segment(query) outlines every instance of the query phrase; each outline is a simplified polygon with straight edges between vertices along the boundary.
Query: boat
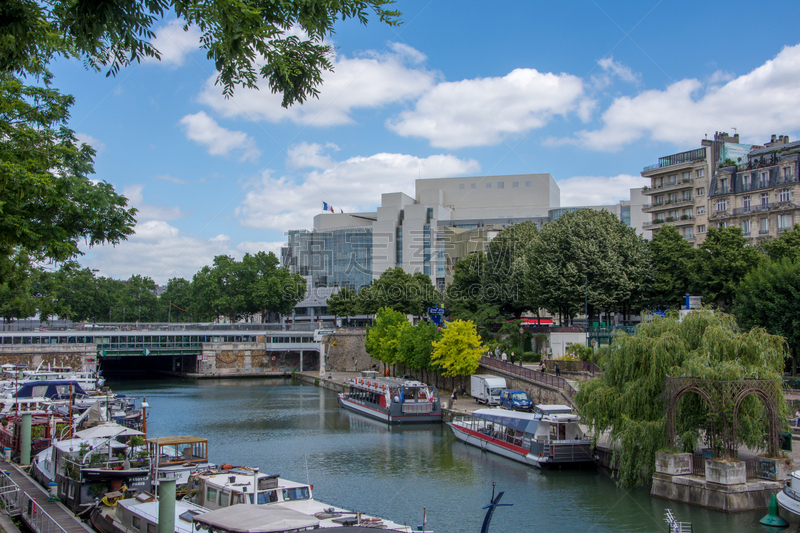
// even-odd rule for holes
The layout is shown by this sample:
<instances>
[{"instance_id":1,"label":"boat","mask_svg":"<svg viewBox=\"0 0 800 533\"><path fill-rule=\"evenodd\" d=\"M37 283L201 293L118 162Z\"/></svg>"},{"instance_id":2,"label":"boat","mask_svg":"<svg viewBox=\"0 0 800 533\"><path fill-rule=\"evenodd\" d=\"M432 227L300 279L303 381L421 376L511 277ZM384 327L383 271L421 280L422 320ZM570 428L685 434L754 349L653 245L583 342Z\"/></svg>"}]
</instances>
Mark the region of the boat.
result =
<instances>
[{"instance_id":1,"label":"boat","mask_svg":"<svg viewBox=\"0 0 800 533\"><path fill-rule=\"evenodd\" d=\"M122 492L105 494L90 514L90 521L93 527L101 533L154 533L158 532L159 503L155 495L148 492L140 493L131 498L122 499ZM184 500L177 500L175 504L175 533L194 533L192 520L195 516L209 512L210 510Z\"/></svg>"},{"instance_id":2,"label":"boat","mask_svg":"<svg viewBox=\"0 0 800 533\"><path fill-rule=\"evenodd\" d=\"M419 423L442 422L442 410L438 390L434 387L415 380L409 380L385 377L378 377L375 371L362 371L359 377L349 380L349 392L338 393L338 402L341 407L390 423Z\"/></svg>"},{"instance_id":3,"label":"boat","mask_svg":"<svg viewBox=\"0 0 800 533\"><path fill-rule=\"evenodd\" d=\"M192 436L169 436L165 437L147 439L148 453L153 460L154 473L153 482L156 486L161 480L170 479L176 480L176 492L179 496L186 494L188 481L191 473L200 470L215 469L216 465L208 461L208 439Z\"/></svg>"},{"instance_id":4,"label":"boat","mask_svg":"<svg viewBox=\"0 0 800 533\"><path fill-rule=\"evenodd\" d=\"M278 504L292 510L317 519L319 523L319 528L337 528L345 526L365 526L411 533L411 528L391 521L336 507L313 499L313 486L284 479L277 475L268 475L247 467L234 467L230 468L196 473L192 477L190 492L194 503L213 510L242 505L269 506Z\"/></svg>"},{"instance_id":5,"label":"boat","mask_svg":"<svg viewBox=\"0 0 800 533\"><path fill-rule=\"evenodd\" d=\"M512 411L497 408L476 410L471 415L459 416L449 423L457 439L466 443L519 462L540 468L571 465L589 465L594 463L591 439L586 438L579 425L579 418L568 405L535 405L532 413Z\"/></svg>"},{"instance_id":6,"label":"boat","mask_svg":"<svg viewBox=\"0 0 800 533\"><path fill-rule=\"evenodd\" d=\"M800 523L800 470L792 472L789 478L785 480L785 486L776 496L780 517L791 523Z\"/></svg>"},{"instance_id":7,"label":"boat","mask_svg":"<svg viewBox=\"0 0 800 533\"><path fill-rule=\"evenodd\" d=\"M49 365L44 370L41 363L35 370L28 370L25 365L5 364L0 367L2 374L0 381L0 396L4 396L15 391L20 386L24 384L39 381L77 381L85 391L92 392L101 388L105 382L100 372L82 371L74 371L71 367L57 366L53 367Z\"/></svg>"}]
</instances>

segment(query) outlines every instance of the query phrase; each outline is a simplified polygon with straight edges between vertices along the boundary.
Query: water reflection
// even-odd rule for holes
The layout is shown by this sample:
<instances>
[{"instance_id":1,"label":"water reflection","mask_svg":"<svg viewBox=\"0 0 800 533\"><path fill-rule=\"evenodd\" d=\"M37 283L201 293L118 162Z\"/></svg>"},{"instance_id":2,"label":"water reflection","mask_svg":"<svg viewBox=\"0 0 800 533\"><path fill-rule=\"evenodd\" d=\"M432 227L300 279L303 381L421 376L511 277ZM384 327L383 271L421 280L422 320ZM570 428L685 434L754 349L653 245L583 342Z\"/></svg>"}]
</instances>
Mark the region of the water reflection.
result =
<instances>
[{"instance_id":1,"label":"water reflection","mask_svg":"<svg viewBox=\"0 0 800 533\"><path fill-rule=\"evenodd\" d=\"M338 408L335 393L317 387L292 385L289 380L216 380L132 381L109 384L116 390L140 397L145 395L152 408L148 422L149 436L196 435L208 438L211 461L256 466L267 472L314 484L316 497L329 503L378 515L414 526L421 524L423 506L427 507L428 527L437 533L478 532L483 518L481 507L490 501L493 480L506 494L502 502L515 505L496 511L492 532L580 531L585 532L644 532L667 531L663 521L664 509L671 508L680 520L693 522L695 531L727 533L766 531L757 522L764 512L729 515L651 498L646 489L625 490L617 487L605 473L587 470L541 471L458 442L447 425L391 426Z\"/></svg>"}]
</instances>

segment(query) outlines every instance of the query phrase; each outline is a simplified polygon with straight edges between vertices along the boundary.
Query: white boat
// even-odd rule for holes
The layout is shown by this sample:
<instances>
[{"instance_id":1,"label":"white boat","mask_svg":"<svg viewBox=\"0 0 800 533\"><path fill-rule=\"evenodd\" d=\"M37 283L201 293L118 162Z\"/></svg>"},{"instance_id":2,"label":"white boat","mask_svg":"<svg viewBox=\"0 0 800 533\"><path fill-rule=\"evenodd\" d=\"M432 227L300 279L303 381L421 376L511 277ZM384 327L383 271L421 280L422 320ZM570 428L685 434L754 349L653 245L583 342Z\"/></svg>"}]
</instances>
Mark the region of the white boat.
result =
<instances>
[{"instance_id":1,"label":"white boat","mask_svg":"<svg viewBox=\"0 0 800 533\"><path fill-rule=\"evenodd\" d=\"M192 436L169 436L158 438L151 438L146 440L149 455L153 460L154 473L153 480L154 485L158 485L161 480L174 479L176 483L176 491L178 495L186 494L190 474L198 471L216 468L216 465L208 461L208 439Z\"/></svg>"},{"instance_id":2,"label":"white boat","mask_svg":"<svg viewBox=\"0 0 800 533\"><path fill-rule=\"evenodd\" d=\"M192 490L194 503L213 510L239 505L262 505L267 506L275 504L319 520L319 528L333 528L347 526L365 526L411 533L411 528L391 521L335 507L313 499L313 486L283 479L276 475L261 474L257 469L238 467L227 470L200 472L193 476Z\"/></svg>"},{"instance_id":3,"label":"white boat","mask_svg":"<svg viewBox=\"0 0 800 533\"><path fill-rule=\"evenodd\" d=\"M779 509L780 516L790 523L800 523L800 470L792 472L790 478L785 481L785 485L782 491L778 493L776 497Z\"/></svg>"},{"instance_id":4,"label":"white boat","mask_svg":"<svg viewBox=\"0 0 800 533\"><path fill-rule=\"evenodd\" d=\"M132 498L124 499L118 499L114 493L106 495L93 510L90 516L90 521L93 527L102 533L154 533L158 532L159 503L154 495L144 491ZM184 500L175 501L175 533L194 533L192 520L195 516L209 512L210 510Z\"/></svg>"},{"instance_id":5,"label":"white boat","mask_svg":"<svg viewBox=\"0 0 800 533\"><path fill-rule=\"evenodd\" d=\"M394 378L378 377L376 371L362 371L360 376L349 381L349 392L338 393L338 401L340 406L370 417L390 423L426 423L442 421L442 412L438 389L417 381Z\"/></svg>"},{"instance_id":6,"label":"white boat","mask_svg":"<svg viewBox=\"0 0 800 533\"><path fill-rule=\"evenodd\" d=\"M2 371L2 378L0 378L0 397L13 393L20 384L38 381L75 381L79 383L84 391L90 392L101 389L105 381L99 372L83 371L75 371L71 367L49 366L44 370L41 365L35 370L28 370L15 364L5 364L0 367Z\"/></svg>"},{"instance_id":7,"label":"white boat","mask_svg":"<svg viewBox=\"0 0 800 533\"><path fill-rule=\"evenodd\" d=\"M496 454L539 468L568 465L593 464L592 441L584 436L579 424L579 418L568 405L536 405L532 413L519 412L500 409L482 409L475 411L470 415L457 417L449 424L458 440Z\"/></svg>"}]
</instances>

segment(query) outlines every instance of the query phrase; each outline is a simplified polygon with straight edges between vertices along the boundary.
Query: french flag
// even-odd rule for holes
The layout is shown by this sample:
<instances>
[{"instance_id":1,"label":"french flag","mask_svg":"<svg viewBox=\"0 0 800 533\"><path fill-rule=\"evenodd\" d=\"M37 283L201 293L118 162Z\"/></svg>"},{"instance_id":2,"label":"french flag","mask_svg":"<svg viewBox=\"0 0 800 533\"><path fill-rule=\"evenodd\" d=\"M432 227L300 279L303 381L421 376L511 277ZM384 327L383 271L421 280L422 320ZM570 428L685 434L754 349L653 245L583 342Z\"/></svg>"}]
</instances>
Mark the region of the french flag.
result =
<instances>
[{"instance_id":1,"label":"french flag","mask_svg":"<svg viewBox=\"0 0 800 533\"><path fill-rule=\"evenodd\" d=\"M329 211L333 213L335 213L334 207L331 205L330 205L323 201L323 210L325 211Z\"/></svg>"}]
</instances>

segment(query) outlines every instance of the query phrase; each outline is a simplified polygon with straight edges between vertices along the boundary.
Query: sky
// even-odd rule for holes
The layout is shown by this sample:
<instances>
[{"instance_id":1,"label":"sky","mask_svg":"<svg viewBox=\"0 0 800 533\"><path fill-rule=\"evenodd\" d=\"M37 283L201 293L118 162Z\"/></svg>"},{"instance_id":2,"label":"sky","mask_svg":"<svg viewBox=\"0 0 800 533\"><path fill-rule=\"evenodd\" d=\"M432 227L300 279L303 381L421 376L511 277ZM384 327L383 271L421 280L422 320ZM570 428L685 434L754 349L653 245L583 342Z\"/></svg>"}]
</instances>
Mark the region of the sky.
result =
<instances>
[{"instance_id":1,"label":"sky","mask_svg":"<svg viewBox=\"0 0 800 533\"><path fill-rule=\"evenodd\" d=\"M585 1L570 2L399 0L395 5L403 14L401 27L388 27L373 17L365 27L352 20L338 23L328 43L334 46L333 71L324 74L319 97L285 110L265 85L261 91L237 89L232 99L223 98L213 65L199 45L199 30L183 31L181 21L168 17L157 24L155 45L164 57L123 68L115 77L84 69L82 61L60 59L52 65L55 87L76 97L69 124L81 140L97 149L94 178L109 182L139 210L135 234L118 246L85 247L80 262L102 276L126 279L134 274L147 275L162 285L175 276L188 279L220 253L240 258L247 252L279 251L289 229L311 229L325 202L344 212L375 210L384 191L413 195L415 178L551 173L561 189L561 206L612 204L629 197L629 189L647 184L639 172L662 156L695 148L717 131L738 132L743 143L763 144L775 133L796 140L800 131L800 2L777 2Z\"/></svg>"}]
</instances>

